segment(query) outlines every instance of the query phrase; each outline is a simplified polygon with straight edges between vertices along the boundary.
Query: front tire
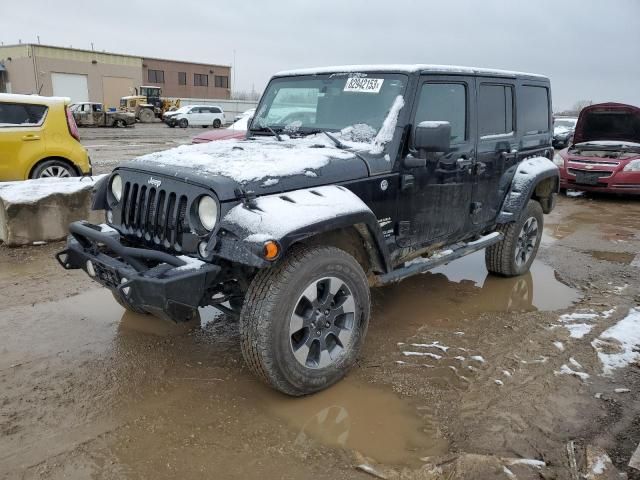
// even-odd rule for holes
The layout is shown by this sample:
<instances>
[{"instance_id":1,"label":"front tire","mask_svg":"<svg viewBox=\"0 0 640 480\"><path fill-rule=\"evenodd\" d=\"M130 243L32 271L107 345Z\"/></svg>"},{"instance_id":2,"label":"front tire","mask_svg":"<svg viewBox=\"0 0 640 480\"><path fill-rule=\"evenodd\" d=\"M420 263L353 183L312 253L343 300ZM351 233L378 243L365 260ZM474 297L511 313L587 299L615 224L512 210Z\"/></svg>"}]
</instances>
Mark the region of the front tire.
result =
<instances>
[{"instance_id":1,"label":"front tire","mask_svg":"<svg viewBox=\"0 0 640 480\"><path fill-rule=\"evenodd\" d=\"M500 242L489 247L485 251L485 261L487 269L494 274L510 277L524 274L528 271L537 253L541 239L543 227L543 212L540 203L535 200L529 200L527 207L518 221L498 226L497 230L504 234L504 239Z\"/></svg>"},{"instance_id":2,"label":"front tire","mask_svg":"<svg viewBox=\"0 0 640 480\"><path fill-rule=\"evenodd\" d=\"M288 395L299 396L320 391L338 382L355 363L366 334L370 312L370 295L366 276L360 264L350 255L336 247L294 247L279 264L259 272L250 285L240 317L241 348L248 367L258 377L274 388Z\"/></svg>"},{"instance_id":3,"label":"front tire","mask_svg":"<svg viewBox=\"0 0 640 480\"><path fill-rule=\"evenodd\" d=\"M213 128L220 128L222 125L222 123L220 119L215 119L213 122Z\"/></svg>"},{"instance_id":4,"label":"front tire","mask_svg":"<svg viewBox=\"0 0 640 480\"><path fill-rule=\"evenodd\" d=\"M189 124L187 119L183 118L178 121L178 126L181 128L187 128Z\"/></svg>"}]
</instances>

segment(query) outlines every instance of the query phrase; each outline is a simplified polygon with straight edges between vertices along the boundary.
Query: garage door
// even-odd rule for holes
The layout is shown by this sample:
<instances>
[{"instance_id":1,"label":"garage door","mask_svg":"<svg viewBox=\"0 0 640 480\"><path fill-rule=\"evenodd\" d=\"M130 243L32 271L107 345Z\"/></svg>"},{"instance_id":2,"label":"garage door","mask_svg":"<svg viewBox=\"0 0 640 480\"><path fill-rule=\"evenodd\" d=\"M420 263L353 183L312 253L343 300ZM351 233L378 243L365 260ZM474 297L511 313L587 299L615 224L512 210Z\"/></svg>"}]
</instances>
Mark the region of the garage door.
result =
<instances>
[{"instance_id":1,"label":"garage door","mask_svg":"<svg viewBox=\"0 0 640 480\"><path fill-rule=\"evenodd\" d=\"M60 73L51 73L52 80L53 92L54 96L70 97L73 102L84 102L89 101L87 75Z\"/></svg>"},{"instance_id":2,"label":"garage door","mask_svg":"<svg viewBox=\"0 0 640 480\"><path fill-rule=\"evenodd\" d=\"M133 94L134 81L132 78L124 77L105 76L103 79L103 102L106 108L118 108L121 97Z\"/></svg>"}]
</instances>

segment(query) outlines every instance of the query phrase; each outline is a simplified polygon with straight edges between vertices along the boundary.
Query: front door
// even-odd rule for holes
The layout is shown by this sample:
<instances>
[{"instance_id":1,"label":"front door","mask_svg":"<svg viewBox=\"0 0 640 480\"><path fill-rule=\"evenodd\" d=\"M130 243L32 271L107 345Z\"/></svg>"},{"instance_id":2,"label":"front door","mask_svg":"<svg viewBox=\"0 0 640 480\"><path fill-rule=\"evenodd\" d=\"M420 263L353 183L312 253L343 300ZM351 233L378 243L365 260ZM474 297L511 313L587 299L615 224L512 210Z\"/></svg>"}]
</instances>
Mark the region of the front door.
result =
<instances>
[{"instance_id":1,"label":"front door","mask_svg":"<svg viewBox=\"0 0 640 480\"><path fill-rule=\"evenodd\" d=\"M478 139L476 173L476 181L473 193L473 208L469 228L481 230L486 226L491 225L497 216L501 201L506 192L500 190L500 182L504 172L517 163L518 139L516 134L514 108L515 80L501 78L497 79L482 77L476 79L478 114Z\"/></svg>"},{"instance_id":2,"label":"front door","mask_svg":"<svg viewBox=\"0 0 640 480\"><path fill-rule=\"evenodd\" d=\"M475 119L473 106L475 102L475 82L473 78L457 76L427 76L421 78L412 115L412 131L410 141L412 146L416 126L423 121L448 121L451 126L451 147L448 152L427 154L426 165L409 169L404 162L401 168L400 217L398 243L403 247L412 246L418 248L434 243L449 242L463 234L471 206L471 196L474 174L475 150ZM420 155L414 151L411 155Z\"/></svg>"}]
</instances>

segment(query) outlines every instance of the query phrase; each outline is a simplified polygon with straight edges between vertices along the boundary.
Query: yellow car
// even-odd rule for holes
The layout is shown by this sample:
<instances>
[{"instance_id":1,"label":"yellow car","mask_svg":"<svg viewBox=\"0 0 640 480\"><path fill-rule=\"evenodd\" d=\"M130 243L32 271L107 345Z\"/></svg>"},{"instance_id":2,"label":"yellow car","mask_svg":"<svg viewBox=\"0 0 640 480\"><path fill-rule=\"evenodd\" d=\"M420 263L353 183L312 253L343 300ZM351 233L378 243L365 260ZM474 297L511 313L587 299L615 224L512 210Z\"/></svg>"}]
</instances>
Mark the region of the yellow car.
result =
<instances>
[{"instance_id":1,"label":"yellow car","mask_svg":"<svg viewBox=\"0 0 640 480\"><path fill-rule=\"evenodd\" d=\"M0 94L0 181L24 180L34 178L79 176L91 173L91 163L86 149L81 145L77 127L72 114L68 107L71 101L67 98L28 95Z\"/></svg>"}]
</instances>

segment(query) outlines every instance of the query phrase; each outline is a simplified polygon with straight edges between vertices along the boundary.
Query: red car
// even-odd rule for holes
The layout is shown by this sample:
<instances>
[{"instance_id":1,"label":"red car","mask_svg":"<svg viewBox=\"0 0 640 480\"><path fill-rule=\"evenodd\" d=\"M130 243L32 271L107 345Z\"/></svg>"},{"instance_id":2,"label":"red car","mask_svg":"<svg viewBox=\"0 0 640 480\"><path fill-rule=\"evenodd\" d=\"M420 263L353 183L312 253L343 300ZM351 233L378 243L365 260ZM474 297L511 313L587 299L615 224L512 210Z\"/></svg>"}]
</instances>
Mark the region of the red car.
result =
<instances>
[{"instance_id":1,"label":"red car","mask_svg":"<svg viewBox=\"0 0 640 480\"><path fill-rule=\"evenodd\" d=\"M601 103L584 108L580 114L575 130L573 142L568 148L555 154L554 161L559 168L561 177L560 185L561 189L568 189L601 192L636 194L640 195L640 108L634 106L616 103Z\"/></svg>"},{"instance_id":2,"label":"red car","mask_svg":"<svg viewBox=\"0 0 640 480\"><path fill-rule=\"evenodd\" d=\"M196 136L192 138L192 143L197 144L215 141L233 139L240 139L246 137L247 124L250 116L245 116L234 123L227 128L210 130Z\"/></svg>"}]
</instances>

